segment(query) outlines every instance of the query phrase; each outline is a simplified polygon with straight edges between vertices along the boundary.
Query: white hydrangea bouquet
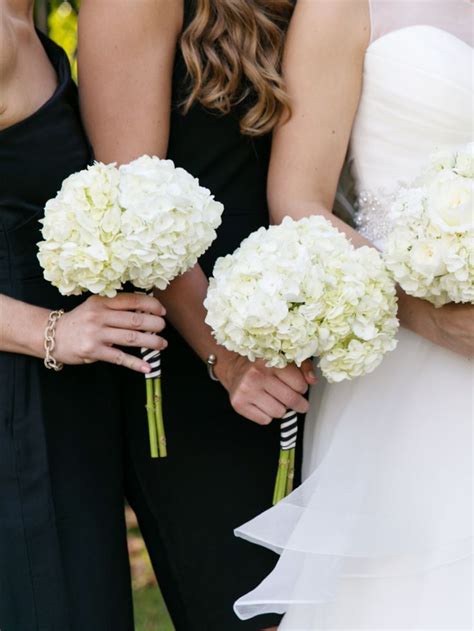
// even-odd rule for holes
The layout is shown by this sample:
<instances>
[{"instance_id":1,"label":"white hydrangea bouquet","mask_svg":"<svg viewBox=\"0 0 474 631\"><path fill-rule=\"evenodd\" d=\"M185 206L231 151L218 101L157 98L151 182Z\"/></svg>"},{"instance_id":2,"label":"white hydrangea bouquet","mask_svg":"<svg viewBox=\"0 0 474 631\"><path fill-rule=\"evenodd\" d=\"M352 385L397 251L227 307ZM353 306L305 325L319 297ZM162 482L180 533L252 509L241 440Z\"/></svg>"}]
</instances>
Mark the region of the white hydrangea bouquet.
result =
<instances>
[{"instance_id":1,"label":"white hydrangea bouquet","mask_svg":"<svg viewBox=\"0 0 474 631\"><path fill-rule=\"evenodd\" d=\"M391 211L393 228L387 240L384 254L387 265L402 288L408 294L428 300L438 307L450 302L474 303L474 143L457 150L440 152L432 156L428 167L411 187L400 189Z\"/></svg>"},{"instance_id":2,"label":"white hydrangea bouquet","mask_svg":"<svg viewBox=\"0 0 474 631\"><path fill-rule=\"evenodd\" d=\"M322 373L332 383L370 373L379 365L385 353L396 347L395 337L398 327L395 284L388 273L381 257L375 249L367 247L355 249L346 237L323 217L314 216L295 221L287 216L280 225L260 229L249 236L233 254L217 260L205 304L208 312L206 321L212 327L217 343L254 361L263 358L269 366L281 368L293 362L299 366L307 358L317 356ZM292 490L297 429L295 412L288 411L281 423L281 451L274 497L275 504Z\"/></svg>"},{"instance_id":3,"label":"white hydrangea bouquet","mask_svg":"<svg viewBox=\"0 0 474 631\"><path fill-rule=\"evenodd\" d=\"M143 156L119 168L97 162L86 169L71 175L64 181L58 195L46 203L42 232L44 240L39 243L38 258L44 270L44 277L64 295L77 295L86 292L112 297L129 281L137 289L148 291L154 288L164 289L174 278L194 266L216 237L216 229L220 225L223 206L184 169L175 167L172 161L148 156ZM152 458L167 456L166 441L162 414L160 352L142 349L142 356L153 368L146 376L147 411Z\"/></svg>"}]
</instances>

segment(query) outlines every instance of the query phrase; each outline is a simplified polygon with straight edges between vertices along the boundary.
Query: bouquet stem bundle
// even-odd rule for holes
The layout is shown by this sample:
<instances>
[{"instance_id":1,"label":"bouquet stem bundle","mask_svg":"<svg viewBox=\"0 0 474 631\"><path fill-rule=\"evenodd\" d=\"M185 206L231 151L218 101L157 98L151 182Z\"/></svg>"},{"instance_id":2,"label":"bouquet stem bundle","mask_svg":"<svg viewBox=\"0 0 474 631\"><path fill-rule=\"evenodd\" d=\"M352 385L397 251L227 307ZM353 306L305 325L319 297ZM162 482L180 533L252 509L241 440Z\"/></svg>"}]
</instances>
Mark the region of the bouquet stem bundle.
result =
<instances>
[{"instance_id":1,"label":"bouquet stem bundle","mask_svg":"<svg viewBox=\"0 0 474 631\"><path fill-rule=\"evenodd\" d=\"M161 360L159 351L150 351L147 349L142 349L142 358L151 365L152 371L145 376L146 386L146 406L148 423L150 447L150 453L152 458L163 458L167 456L167 448L162 407L161 380Z\"/></svg>"},{"instance_id":2,"label":"bouquet stem bundle","mask_svg":"<svg viewBox=\"0 0 474 631\"><path fill-rule=\"evenodd\" d=\"M273 498L273 504L276 504L293 491L295 470L295 462L296 448L298 433L298 420L296 412L292 411L288 411L282 419L280 427L280 451L279 462Z\"/></svg>"}]
</instances>

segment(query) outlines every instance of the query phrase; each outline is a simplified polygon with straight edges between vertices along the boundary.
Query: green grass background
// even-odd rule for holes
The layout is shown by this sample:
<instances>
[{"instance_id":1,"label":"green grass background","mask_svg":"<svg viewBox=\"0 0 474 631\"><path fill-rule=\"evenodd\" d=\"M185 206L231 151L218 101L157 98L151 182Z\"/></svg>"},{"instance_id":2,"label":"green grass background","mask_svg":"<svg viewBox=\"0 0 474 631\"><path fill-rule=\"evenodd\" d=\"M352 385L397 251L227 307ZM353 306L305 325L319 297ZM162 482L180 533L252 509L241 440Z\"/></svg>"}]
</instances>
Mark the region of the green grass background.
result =
<instances>
[{"instance_id":1,"label":"green grass background","mask_svg":"<svg viewBox=\"0 0 474 631\"><path fill-rule=\"evenodd\" d=\"M168 615L160 593L157 587L145 587L134 592L135 623L136 627L136 631L173 631L174 628Z\"/></svg>"}]
</instances>

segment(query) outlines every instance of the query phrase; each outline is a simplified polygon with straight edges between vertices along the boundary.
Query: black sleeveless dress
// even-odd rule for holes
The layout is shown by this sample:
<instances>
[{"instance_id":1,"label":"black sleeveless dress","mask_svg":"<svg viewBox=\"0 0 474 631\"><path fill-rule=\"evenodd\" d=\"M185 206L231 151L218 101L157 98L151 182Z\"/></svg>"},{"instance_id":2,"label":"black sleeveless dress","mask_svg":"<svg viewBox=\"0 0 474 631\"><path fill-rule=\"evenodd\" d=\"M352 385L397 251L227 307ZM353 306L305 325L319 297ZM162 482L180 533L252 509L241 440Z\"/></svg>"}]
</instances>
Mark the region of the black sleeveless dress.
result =
<instances>
[{"instance_id":1,"label":"black sleeveless dress","mask_svg":"<svg viewBox=\"0 0 474 631\"><path fill-rule=\"evenodd\" d=\"M238 415L231 407L226 389L209 379L205 365L172 327L168 325L164 333L170 345L162 355L163 373L163 401L169 452L168 458L152 461L149 457L145 422L141 418L128 424L133 463L126 471L134 471L132 485L135 497L142 493L142 500L135 506L161 587L178 631L220 631L257 630L279 624L279 616L265 616L246 622L239 621L232 610L234 601L259 583L275 565L276 554L233 537L233 529L271 506L279 452L279 424L262 427ZM173 102L168 157L197 177L226 207L216 241L199 261L206 274L211 275L216 258L231 252L253 231L268 224L266 183L271 141L269 136L252 139L241 134L239 128L242 108L222 117L196 104L186 116L178 109L186 88L186 68L178 47L173 78ZM143 383L132 374L128 378L135 384L134 392L128 391L129 403L143 399ZM192 18L194 1L188 0L185 4L185 26Z\"/></svg>"},{"instance_id":2,"label":"black sleeveless dress","mask_svg":"<svg viewBox=\"0 0 474 631\"><path fill-rule=\"evenodd\" d=\"M40 359L0 351L0 631L129 631L133 628L130 583L123 513L123 447L116 378L106 365L67 366L60 374L47 370ZM39 36L58 75L58 86L51 98L35 113L24 120L0 132L0 293L49 309L64 308L70 311L81 299L63 297L44 280L36 255L36 243L41 239L39 222L47 199L54 196L66 176L85 167L92 157L79 120L76 89L70 77L68 61L63 51L45 37Z\"/></svg>"}]
</instances>

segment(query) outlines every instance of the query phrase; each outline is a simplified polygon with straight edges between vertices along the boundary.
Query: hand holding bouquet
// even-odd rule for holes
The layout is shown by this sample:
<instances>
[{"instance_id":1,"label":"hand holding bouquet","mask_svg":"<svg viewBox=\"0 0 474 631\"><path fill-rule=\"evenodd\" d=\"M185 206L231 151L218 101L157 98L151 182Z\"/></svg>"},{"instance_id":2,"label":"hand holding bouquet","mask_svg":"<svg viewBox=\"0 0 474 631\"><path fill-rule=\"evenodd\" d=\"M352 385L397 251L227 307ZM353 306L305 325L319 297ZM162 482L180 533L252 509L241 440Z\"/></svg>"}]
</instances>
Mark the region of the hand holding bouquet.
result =
<instances>
[{"instance_id":1,"label":"hand holding bouquet","mask_svg":"<svg viewBox=\"0 0 474 631\"><path fill-rule=\"evenodd\" d=\"M474 143L456 151L448 151L432 155L429 167L411 186L400 191L392 208L393 230L389 236L384 254L387 265L402 288L408 294L428 300L438 307L450 302L474 303Z\"/></svg>"},{"instance_id":2,"label":"hand holding bouquet","mask_svg":"<svg viewBox=\"0 0 474 631\"><path fill-rule=\"evenodd\" d=\"M376 250L366 247L355 249L342 233L324 218L315 216L296 221L286 217L281 225L259 230L248 237L234 253L217 261L205 303L208 313L206 322L212 327L217 342L251 360L264 359L269 366L282 367L294 362L299 366L307 357L318 356L321 370L329 381L336 382L369 373L379 365L385 353L396 348L395 335L397 330L395 286ZM275 503L291 491L296 437L292 419L295 415L290 410L282 422L280 460L274 498Z\"/></svg>"},{"instance_id":3,"label":"hand holding bouquet","mask_svg":"<svg viewBox=\"0 0 474 631\"><path fill-rule=\"evenodd\" d=\"M216 237L216 228L220 225L223 206L185 170L175 167L172 161L147 156L143 156L129 164L119 167L98 163L68 177L56 197L47 202L42 232L45 241L40 242L38 258L44 270L44 276L64 295L77 295L86 292L112 297L129 281L138 289L148 291L156 287L163 290L175 277L192 267ZM159 352L142 349L142 356L154 369L147 376L147 409L152 457L166 456L166 441L164 432L161 402L160 361Z\"/></svg>"}]
</instances>

